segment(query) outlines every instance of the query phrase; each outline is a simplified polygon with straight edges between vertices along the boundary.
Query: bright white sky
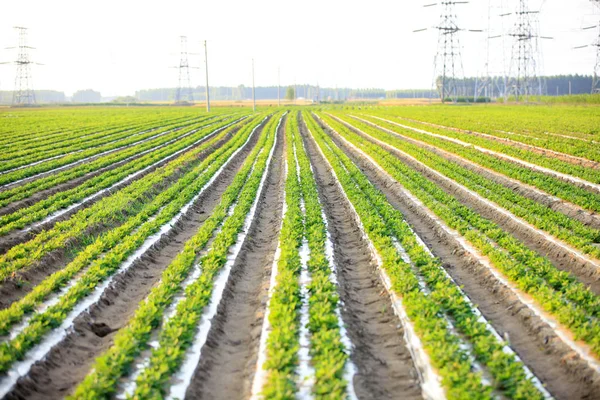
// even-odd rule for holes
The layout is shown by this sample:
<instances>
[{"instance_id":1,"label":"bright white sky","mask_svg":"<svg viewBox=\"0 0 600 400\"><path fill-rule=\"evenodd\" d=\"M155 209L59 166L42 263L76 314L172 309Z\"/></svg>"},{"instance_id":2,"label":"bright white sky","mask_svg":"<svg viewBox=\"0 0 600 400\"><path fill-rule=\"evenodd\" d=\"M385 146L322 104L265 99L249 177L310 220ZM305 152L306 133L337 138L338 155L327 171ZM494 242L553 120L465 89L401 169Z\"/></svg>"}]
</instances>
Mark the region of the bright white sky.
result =
<instances>
[{"instance_id":1,"label":"bright white sky","mask_svg":"<svg viewBox=\"0 0 600 400\"><path fill-rule=\"evenodd\" d=\"M431 87L433 75L433 59L437 44L437 31L413 34L412 30L437 25L440 10L436 7L426 8L421 7L436 0L304 0L300 1L278 0L197 1L183 0L108 0L98 1L52 0L21 0L4 3L0 15L0 61L15 60L16 52L3 48L16 45L17 37L14 25L28 26L33 59L46 65L33 67L35 89L53 89L65 91L69 95L79 89L93 88L106 96L133 94L136 89L176 86L177 70L168 68L178 64L179 35L188 35L189 52L203 53L201 40L208 39L211 85L251 85L251 57L255 58L257 86L277 84L277 67L281 67L281 84L308 83L326 86L397 89ZM543 42L543 74L577 73L592 74L596 49L571 50L573 46L592 43L598 30L581 31L581 27L598 24L600 16L589 0L546 0L543 5L540 21L542 35L553 36L556 40ZM485 62L485 33L462 33L464 74L472 76L482 72ZM456 6L460 25L468 29L488 29L488 0L471 0L470 4ZM13 89L15 66L0 64L0 91ZM492 72L501 73L502 44L501 39L494 42L495 50L490 58ZM499 5L503 2L511 12L516 6L517 0L493 0L493 21L501 13ZM192 85L204 84L203 69L192 70ZM190 56L190 63L200 67L204 56ZM494 21L492 34L500 33L500 22ZM539 7L543 0L531 0L531 9Z\"/></svg>"}]
</instances>

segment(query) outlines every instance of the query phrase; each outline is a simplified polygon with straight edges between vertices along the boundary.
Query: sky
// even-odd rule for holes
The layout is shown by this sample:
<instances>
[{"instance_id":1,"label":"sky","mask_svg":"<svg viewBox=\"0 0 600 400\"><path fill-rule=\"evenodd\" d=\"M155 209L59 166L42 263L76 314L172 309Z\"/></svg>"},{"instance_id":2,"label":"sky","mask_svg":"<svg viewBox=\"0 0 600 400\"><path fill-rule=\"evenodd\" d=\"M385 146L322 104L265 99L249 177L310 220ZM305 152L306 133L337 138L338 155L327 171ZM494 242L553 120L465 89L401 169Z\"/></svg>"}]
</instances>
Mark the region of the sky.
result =
<instances>
[{"instance_id":1,"label":"sky","mask_svg":"<svg viewBox=\"0 0 600 400\"><path fill-rule=\"evenodd\" d=\"M27 26L32 59L45 65L32 67L34 89L55 89L70 95L77 90L91 88L105 95L133 95L136 90L177 86L177 69L170 68L179 64L180 36L187 35L190 56L192 86L204 85L204 55L203 40L207 40L211 86L252 85L251 60L255 60L255 86L277 85L279 69L281 85L309 83L327 87L375 88L392 89L431 88L434 74L433 61L437 48L437 31L431 28L438 23L441 10L438 6L423 8L436 0L372 0L368 2L351 0L248 0L244 1L130 0L77 1L73 0L19 0L5 3L0 14L0 62L17 59L15 50L6 48L17 44L17 33L13 26ZM600 20L600 10L588 0L530 0L530 8L542 10L539 16L541 35L555 38L541 43L541 71L546 75L575 73L591 75L595 61L595 48L573 50L574 46L593 43L599 30L581 30L584 26L596 25ZM487 33L460 32L464 75L469 76L482 75L488 59L491 73L503 73L503 60L510 60L508 37L493 40L490 56L486 56ZM467 4L455 5L459 26L466 29L488 29L488 13L491 23L490 36L509 31L512 16L501 18L497 15L515 10L518 0L472 0ZM0 90L13 90L15 66L0 64ZM428 31L417 33L412 30L429 27Z\"/></svg>"}]
</instances>

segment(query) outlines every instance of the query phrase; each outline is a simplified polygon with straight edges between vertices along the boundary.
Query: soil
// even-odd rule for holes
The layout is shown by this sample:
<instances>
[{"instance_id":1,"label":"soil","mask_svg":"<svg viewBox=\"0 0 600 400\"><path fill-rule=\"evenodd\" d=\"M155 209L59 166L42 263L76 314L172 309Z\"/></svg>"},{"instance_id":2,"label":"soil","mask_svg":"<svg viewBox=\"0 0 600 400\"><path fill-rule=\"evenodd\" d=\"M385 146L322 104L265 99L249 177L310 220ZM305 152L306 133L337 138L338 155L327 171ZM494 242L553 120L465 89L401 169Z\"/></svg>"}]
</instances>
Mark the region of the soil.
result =
<instances>
[{"instance_id":1,"label":"soil","mask_svg":"<svg viewBox=\"0 0 600 400\"><path fill-rule=\"evenodd\" d=\"M19 379L13 390L6 395L5 399L60 399L71 393L87 374L95 359L112 345L115 333L128 322L135 312L140 301L146 298L151 289L160 279L162 272L183 248L185 242L193 236L219 202L222 195L240 169L243 162L257 142L261 129L258 129L240 153L236 155L209 188L201 195L190 209L178 223L141 257L134 263L126 273L116 276L112 284L103 294L98 302L76 318L66 337L49 352L44 358L33 365L28 374Z\"/></svg>"},{"instance_id":2,"label":"soil","mask_svg":"<svg viewBox=\"0 0 600 400\"><path fill-rule=\"evenodd\" d=\"M559 199L536 188L506 176L449 152L424 142L398 134L394 136L403 141L414 144L463 167L510 189L516 193L539 203L555 211L560 212L594 229L600 229L600 215L569 202Z\"/></svg>"},{"instance_id":3,"label":"soil","mask_svg":"<svg viewBox=\"0 0 600 400\"><path fill-rule=\"evenodd\" d=\"M421 174L434 183L445 192L453 196L464 205L490 221L494 222L505 231L512 235L532 250L545 257L558 269L569 272L596 294L600 294L600 268L598 268L598 261L594 262L584 260L574 256L571 252L549 240L547 234L538 231L528 223L522 224L497 211L503 207L490 205L483 201L483 197L476 193L472 194L459 184L446 177L442 177L431 168L415 160L392 147L385 148L403 163ZM371 137L355 129L351 128L357 134L375 144L380 145Z\"/></svg>"},{"instance_id":4,"label":"soil","mask_svg":"<svg viewBox=\"0 0 600 400\"><path fill-rule=\"evenodd\" d=\"M342 148L396 209L402 212L406 220L437 257L443 261L443 266L501 336L509 338L511 347L542 382L553 396L558 399L600 399L600 377L573 351L557 337L556 333L516 297L513 292L497 280L488 269L472 256L450 235L445 232L426 210L412 202L410 198L403 193L405 189L388 175L381 172L369 161L355 150L344 144L335 134L324 128L331 136L336 144Z\"/></svg>"},{"instance_id":5,"label":"soil","mask_svg":"<svg viewBox=\"0 0 600 400\"><path fill-rule=\"evenodd\" d=\"M403 329L393 310L391 302L383 285L375 262L372 258L367 242L363 238L359 227L353 218L351 206L337 185L326 161L318 152L315 142L310 138L305 126L301 123L301 130L310 159L313 166L321 201L324 207L334 247L334 259L338 268L339 291L342 307L342 317L353 345L351 358L358 370L354 378L354 389L359 399L390 399L395 398L412 399L423 398L417 372L403 338Z\"/></svg>"},{"instance_id":6,"label":"soil","mask_svg":"<svg viewBox=\"0 0 600 400\"><path fill-rule=\"evenodd\" d=\"M467 134L488 139L510 145L514 147L550 157L556 158L568 163L594 169L600 168L600 163L580 157L547 149L513 140L510 139L468 130L425 122L407 118L399 118L409 121L428 126Z\"/></svg>"},{"instance_id":7,"label":"soil","mask_svg":"<svg viewBox=\"0 0 600 400\"><path fill-rule=\"evenodd\" d=\"M41 172L19 181L18 183L13 182L3 185L0 189L0 191L11 189L20 185L42 178L49 176L56 173L55 169L60 167L56 167L49 171ZM93 161L101 157L109 155L114 153L134 146L140 143L136 142L136 143L127 145L114 149L110 150L103 154L99 154L91 156L87 159L83 160L73 161L66 169L75 167L80 165L84 163L88 163ZM171 130L171 132L178 130L184 129L186 127L180 127ZM158 127L152 130L161 129ZM153 135L150 139L150 140L155 137Z\"/></svg>"},{"instance_id":8,"label":"soil","mask_svg":"<svg viewBox=\"0 0 600 400\"><path fill-rule=\"evenodd\" d=\"M87 237L95 238L100 234L120 225L120 221L91 227L83 234L78 237L71 240L62 247L45 255L42 259L33 266L24 270L18 272L14 278L0 284L0 309L8 307L13 302L18 300L27 294L38 284L51 274L57 271L73 260L77 252L81 250L82 245L82 238ZM216 143L212 146L199 154L198 159L200 161L206 158L212 152L226 143L233 134L232 133ZM179 171L163 181L160 186L166 188L176 181L184 172ZM22 243L35 237L35 234L41 231L42 227L40 227L28 232L22 236ZM68 219L71 213L68 213L53 221L55 223L59 221ZM105 196L103 194L89 203L94 202ZM120 187L112 189L111 193L119 189ZM45 229L50 229L52 225L48 225Z\"/></svg>"},{"instance_id":9,"label":"soil","mask_svg":"<svg viewBox=\"0 0 600 400\"><path fill-rule=\"evenodd\" d=\"M4 215L12 213L22 208L28 207L57 193L66 191L80 185L86 181L91 179L105 172L113 170L128 163L133 162L138 158L142 157L143 155L138 154L129 159L120 161L110 165L88 173L82 176L57 185L36 193L24 199L10 203L4 207L0 208L0 215ZM157 166L152 168L151 171L165 164L170 158L170 156L161 161ZM200 145L203 141L197 144Z\"/></svg>"},{"instance_id":10,"label":"soil","mask_svg":"<svg viewBox=\"0 0 600 400\"><path fill-rule=\"evenodd\" d=\"M104 198L109 196L129 185L134 182L139 180L161 167L165 165L177 157L172 155L165 158L159 163L128 181L120 184L98 196L90 200L83 202L68 212L46 223L37 226L29 230L21 229L13 231L4 236L0 237L0 254L2 254L12 247L31 239L36 234L42 231L51 229L57 222L65 220L82 209L90 206ZM79 185L92 176L85 175L79 178L35 194L31 197L7 206L3 210L10 209L9 212L13 212L23 207L29 206L40 200L41 200L56 192L70 189ZM231 132L227 137L221 140L203 152L198 158L202 160L215 148L219 147L232 136ZM101 172L108 171L121 165L125 162L120 162L105 168ZM205 140L195 144L194 148L203 144ZM93 176L96 176L95 171Z\"/></svg>"},{"instance_id":11,"label":"soil","mask_svg":"<svg viewBox=\"0 0 600 400\"><path fill-rule=\"evenodd\" d=\"M233 266L215 317L211 320L211 327L198 364L185 398L196 399L219 399L248 398L251 393L252 382L257 360L262 325L267 302L272 263L277 246L281 221L285 177L283 165L284 145L284 120L279 130L278 140L263 192L259 201L255 217L247 237Z\"/></svg>"},{"instance_id":12,"label":"soil","mask_svg":"<svg viewBox=\"0 0 600 400\"><path fill-rule=\"evenodd\" d=\"M478 146L463 143L464 145L473 146L481 151L485 153L520 166L521 167L545 174L573 185L596 194L600 194L600 185L580 177L561 172L532 163L531 163L520 158L511 156L501 152L488 149ZM448 140L462 142L460 139L448 138ZM395 124L395 122L385 119L383 120ZM429 132L432 134L444 137L444 135L437 134ZM410 129L417 129L419 128L406 127Z\"/></svg>"}]
</instances>

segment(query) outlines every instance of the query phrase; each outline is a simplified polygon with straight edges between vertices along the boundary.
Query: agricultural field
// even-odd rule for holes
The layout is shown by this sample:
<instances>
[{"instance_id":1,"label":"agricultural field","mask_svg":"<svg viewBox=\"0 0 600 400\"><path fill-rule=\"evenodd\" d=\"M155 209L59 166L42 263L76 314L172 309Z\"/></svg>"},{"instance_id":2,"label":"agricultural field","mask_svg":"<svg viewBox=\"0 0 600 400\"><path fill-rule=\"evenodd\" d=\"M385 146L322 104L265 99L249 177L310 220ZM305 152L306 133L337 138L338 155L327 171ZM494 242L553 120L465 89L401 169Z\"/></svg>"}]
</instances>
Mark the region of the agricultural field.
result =
<instances>
[{"instance_id":1,"label":"agricultural field","mask_svg":"<svg viewBox=\"0 0 600 400\"><path fill-rule=\"evenodd\" d=\"M514 399L600 399L600 111L594 106L459 106L435 105L383 107L355 105L266 107L257 109L219 107L208 113L194 107L0 109L0 397L8 399Z\"/></svg>"}]
</instances>

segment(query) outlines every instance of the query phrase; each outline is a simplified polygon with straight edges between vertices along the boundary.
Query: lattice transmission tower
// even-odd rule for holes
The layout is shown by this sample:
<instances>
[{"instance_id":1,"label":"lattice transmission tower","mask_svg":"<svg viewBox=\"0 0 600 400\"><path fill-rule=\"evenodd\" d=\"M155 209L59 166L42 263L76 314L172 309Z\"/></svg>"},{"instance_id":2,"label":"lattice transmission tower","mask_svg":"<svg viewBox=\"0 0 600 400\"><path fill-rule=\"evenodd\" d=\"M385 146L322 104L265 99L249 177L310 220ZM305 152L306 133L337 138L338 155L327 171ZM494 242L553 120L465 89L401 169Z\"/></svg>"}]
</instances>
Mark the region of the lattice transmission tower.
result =
<instances>
[{"instance_id":1,"label":"lattice transmission tower","mask_svg":"<svg viewBox=\"0 0 600 400\"><path fill-rule=\"evenodd\" d=\"M459 37L459 32L466 30L459 27L455 6L469 3L466 1L442 1L438 3L427 4L423 7L441 6L440 23L432 28L439 31L438 40L437 52L434 58L434 85L438 92L443 103L449 100L456 103L459 97L467 95L461 52L461 47ZM427 28L415 30L414 32L419 32L427 30ZM480 30L467 30L473 32L483 32Z\"/></svg>"},{"instance_id":2,"label":"lattice transmission tower","mask_svg":"<svg viewBox=\"0 0 600 400\"><path fill-rule=\"evenodd\" d=\"M509 34L513 39L512 51L505 100L508 100L508 96L513 95L517 102L524 98L527 102L530 96L539 96L543 94L543 85L540 71L541 63L541 53L538 39L553 39L549 37L540 36L539 31L539 22L538 18L540 11L529 9L528 0L519 0L519 4L517 10L514 14L516 17L516 21L511 32ZM511 15L514 13L508 13L503 16Z\"/></svg>"},{"instance_id":3,"label":"lattice transmission tower","mask_svg":"<svg viewBox=\"0 0 600 400\"><path fill-rule=\"evenodd\" d=\"M187 40L187 36L180 36L180 59L179 66L173 67L178 69L178 84L175 96L175 105L191 105L194 101L190 78L190 68L188 59Z\"/></svg>"},{"instance_id":4,"label":"lattice transmission tower","mask_svg":"<svg viewBox=\"0 0 600 400\"><path fill-rule=\"evenodd\" d=\"M18 32L18 45L15 47L10 47L7 49L17 49L17 58L15 61L1 63L4 64L16 64L15 87L13 93L12 105L18 107L36 106L35 94L33 88L31 68L31 64L36 64L41 65L30 60L29 50L34 48L27 45L27 28L23 27L14 27Z\"/></svg>"},{"instance_id":5,"label":"lattice transmission tower","mask_svg":"<svg viewBox=\"0 0 600 400\"><path fill-rule=\"evenodd\" d=\"M594 68L592 88L591 92L592 94L596 93L600 93L600 22L597 27L598 31L596 41L591 45L596 47L596 60ZM600 0L591 0L594 5L600 9Z\"/></svg>"},{"instance_id":6,"label":"lattice transmission tower","mask_svg":"<svg viewBox=\"0 0 600 400\"><path fill-rule=\"evenodd\" d=\"M597 36L593 43L581 46L574 47L574 49L581 49L589 47L596 47L596 59L594 67L592 83L591 92L592 94L596 93L600 93L600 23L597 25L589 26L582 28L583 31L588 30L597 29ZM600 10L600 0L590 0L596 7Z\"/></svg>"}]
</instances>

